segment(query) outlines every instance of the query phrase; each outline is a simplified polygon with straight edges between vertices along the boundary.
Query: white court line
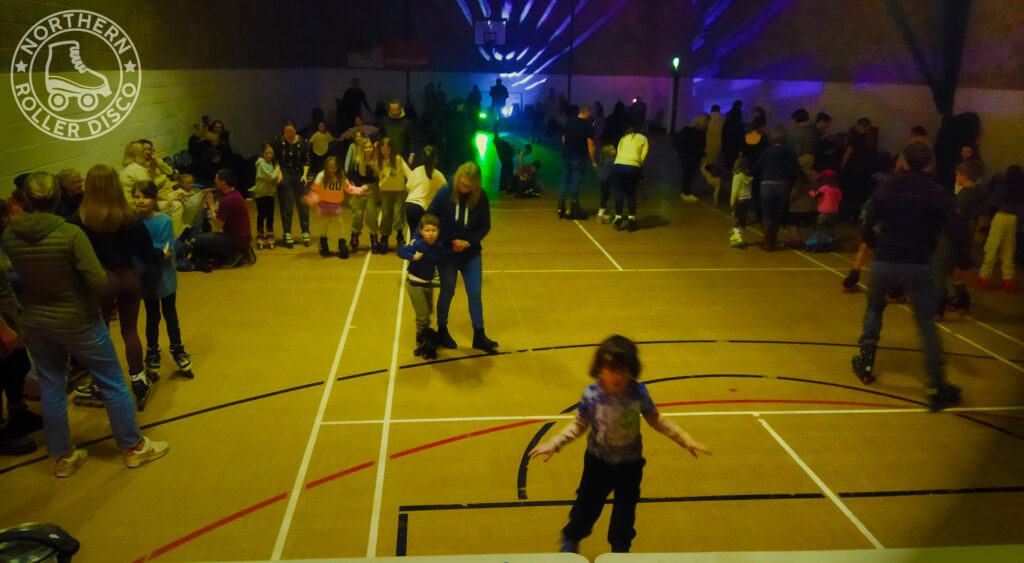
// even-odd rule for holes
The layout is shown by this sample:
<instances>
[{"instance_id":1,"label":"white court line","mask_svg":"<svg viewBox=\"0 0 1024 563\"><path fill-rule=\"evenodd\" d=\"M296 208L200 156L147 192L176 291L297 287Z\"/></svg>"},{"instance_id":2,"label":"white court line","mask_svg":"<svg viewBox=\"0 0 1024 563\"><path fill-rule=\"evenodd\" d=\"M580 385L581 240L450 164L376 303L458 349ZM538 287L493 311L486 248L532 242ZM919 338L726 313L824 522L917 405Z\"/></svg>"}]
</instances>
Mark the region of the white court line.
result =
<instances>
[{"instance_id":1,"label":"white court line","mask_svg":"<svg viewBox=\"0 0 1024 563\"><path fill-rule=\"evenodd\" d=\"M580 223L578 220L574 220L574 222L601 251L612 263L619 271L623 271L623 269L612 257Z\"/></svg>"},{"instance_id":2,"label":"white court line","mask_svg":"<svg viewBox=\"0 0 1024 563\"><path fill-rule=\"evenodd\" d=\"M705 411L683 412L661 412L662 416L673 417L714 416L797 415L813 415L834 414L839 415L862 414L932 414L927 408L901 408L830 409L808 409L767 411L763 410L751 411ZM424 418L400 419L390 419L390 425L401 424L480 422L501 422L534 420L538 421L569 420L575 418L576 414L511 416ZM976 413L1010 411L1024 411L1024 405L1018 406L970 407L949 408L942 411L949 413ZM321 425L365 425L382 424L384 420L372 420L325 421Z\"/></svg>"},{"instance_id":3,"label":"white court line","mask_svg":"<svg viewBox=\"0 0 1024 563\"><path fill-rule=\"evenodd\" d=\"M886 549L842 502L809 467L772 428L767 422L758 416L757 420L795 461L822 491L861 532L876 549Z\"/></svg>"},{"instance_id":4,"label":"white court line","mask_svg":"<svg viewBox=\"0 0 1024 563\"><path fill-rule=\"evenodd\" d=\"M404 302L405 284L401 283L398 294L398 303L392 354L389 372L389 376L380 447L377 465L377 471L367 549L367 558L375 558L377 554L378 533L382 500L383 487L387 457L387 451L395 385L398 363L398 354ZM408 261L403 261L403 273L407 270Z\"/></svg>"},{"instance_id":5,"label":"white court line","mask_svg":"<svg viewBox=\"0 0 1024 563\"><path fill-rule=\"evenodd\" d=\"M355 289L342 334L339 341L330 371L326 380L324 389L315 419L308 439L307 444L288 502L284 517L279 530L272 555L270 560L280 560L293 517L297 502L303 486L319 430L335 379L335 375L339 366L341 355L349 334L353 318L371 257L371 253L367 252L359 279Z\"/></svg>"}]
</instances>

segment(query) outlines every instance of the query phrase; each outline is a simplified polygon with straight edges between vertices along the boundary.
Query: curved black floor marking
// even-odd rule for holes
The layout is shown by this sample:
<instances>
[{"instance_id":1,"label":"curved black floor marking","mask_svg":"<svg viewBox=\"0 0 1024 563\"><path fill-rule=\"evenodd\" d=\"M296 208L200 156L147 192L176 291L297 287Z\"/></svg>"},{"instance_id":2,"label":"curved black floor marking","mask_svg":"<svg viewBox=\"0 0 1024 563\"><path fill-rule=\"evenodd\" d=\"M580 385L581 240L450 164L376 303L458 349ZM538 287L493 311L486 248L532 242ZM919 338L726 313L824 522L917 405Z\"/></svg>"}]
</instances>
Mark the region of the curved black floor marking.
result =
<instances>
[{"instance_id":1,"label":"curved black floor marking","mask_svg":"<svg viewBox=\"0 0 1024 563\"><path fill-rule=\"evenodd\" d=\"M139 428L146 429L233 406L290 392L323 385L322 380L245 398L187 413L166 419L149 423ZM724 340L700 339L685 339L681 340L664 340L638 341L637 344L649 345L660 344L708 343L757 343L782 344L857 347L857 344L793 341ZM521 349L507 352L500 352L492 356L502 356L517 353L535 352L579 348L595 348L600 344L590 343ZM489 354L473 354L473 355L453 357L399 366L398 369L404 369L489 356ZM342 381L380 374L387 373L389 369L379 369L346 376L337 377L334 381ZM48 458L44 455L4 468L0 469L0 475ZM83 447L111 439L112 434L79 444ZM962 354L945 352L946 355L958 355L982 359L996 360L989 356ZM677 378L668 378L645 381L651 383L689 377L706 377L704 376L681 376ZM920 352L920 349L878 347L884 349L913 352ZM980 421L975 421L996 429L1000 428ZM574 405L561 414L575 409ZM1009 360L1023 364L1024 360ZM863 389L860 390L884 395L884 394Z\"/></svg>"},{"instance_id":2,"label":"curved black floor marking","mask_svg":"<svg viewBox=\"0 0 1024 563\"><path fill-rule=\"evenodd\" d=\"M859 344L853 343L834 343L802 341L764 340L730 339L722 341L727 343L748 344L777 344L800 345L832 347L838 347L859 348ZM942 355L981 359L996 360L991 355L944 351ZM901 347L878 346L878 350L886 350L910 352L921 352L921 349L917 349ZM1008 361L1015 363L1024 363L1024 360L1018 359L1008 359Z\"/></svg>"},{"instance_id":3,"label":"curved black floor marking","mask_svg":"<svg viewBox=\"0 0 1024 563\"><path fill-rule=\"evenodd\" d=\"M738 378L771 379L828 386L895 399L923 407L928 407L927 403L893 394L860 387L836 383L784 376L774 377L746 374L702 374L698 375L677 376L643 381L645 385L670 381L690 379L717 378ZM526 492L527 484L528 466L530 459L528 454L550 428L550 424L539 429L531 440L526 449L517 472L517 480L516 487L518 498L525 501L528 497ZM1024 441L1024 436L1018 434L1007 429L962 413L948 413L994 430L1020 440ZM577 407L578 403L564 410L559 414L567 414Z\"/></svg>"}]
</instances>

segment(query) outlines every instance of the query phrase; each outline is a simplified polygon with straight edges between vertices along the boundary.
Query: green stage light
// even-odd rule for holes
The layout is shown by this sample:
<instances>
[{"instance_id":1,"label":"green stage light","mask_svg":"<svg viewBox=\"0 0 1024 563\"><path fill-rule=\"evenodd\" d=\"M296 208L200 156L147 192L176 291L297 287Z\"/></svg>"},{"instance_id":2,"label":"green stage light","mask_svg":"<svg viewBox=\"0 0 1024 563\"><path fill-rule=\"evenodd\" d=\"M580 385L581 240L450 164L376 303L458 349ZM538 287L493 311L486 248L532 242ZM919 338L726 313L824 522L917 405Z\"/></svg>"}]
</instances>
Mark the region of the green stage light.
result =
<instances>
[{"instance_id":1,"label":"green stage light","mask_svg":"<svg viewBox=\"0 0 1024 563\"><path fill-rule=\"evenodd\" d=\"M481 132L476 134L474 141L476 147L478 151L481 161L485 161L488 146L490 141L490 135Z\"/></svg>"},{"instance_id":2,"label":"green stage light","mask_svg":"<svg viewBox=\"0 0 1024 563\"><path fill-rule=\"evenodd\" d=\"M477 116L481 119L486 119L487 115L486 112L480 112Z\"/></svg>"},{"instance_id":3,"label":"green stage light","mask_svg":"<svg viewBox=\"0 0 1024 563\"><path fill-rule=\"evenodd\" d=\"M674 70L678 70L679 66L679 57L675 57L674 59L673 57L672 63Z\"/></svg>"}]
</instances>

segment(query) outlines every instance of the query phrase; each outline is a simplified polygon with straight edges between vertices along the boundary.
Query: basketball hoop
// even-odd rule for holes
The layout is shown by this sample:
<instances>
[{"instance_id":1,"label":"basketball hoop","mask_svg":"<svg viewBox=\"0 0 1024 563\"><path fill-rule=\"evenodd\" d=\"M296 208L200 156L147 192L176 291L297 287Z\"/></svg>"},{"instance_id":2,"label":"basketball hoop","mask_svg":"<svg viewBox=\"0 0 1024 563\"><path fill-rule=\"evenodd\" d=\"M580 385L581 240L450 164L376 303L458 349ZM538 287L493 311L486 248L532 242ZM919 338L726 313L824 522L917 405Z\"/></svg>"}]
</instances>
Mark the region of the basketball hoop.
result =
<instances>
[{"instance_id":1,"label":"basketball hoop","mask_svg":"<svg viewBox=\"0 0 1024 563\"><path fill-rule=\"evenodd\" d=\"M503 18L479 18L474 21L474 35L475 45L479 47L504 47L506 44L506 33L507 19Z\"/></svg>"}]
</instances>

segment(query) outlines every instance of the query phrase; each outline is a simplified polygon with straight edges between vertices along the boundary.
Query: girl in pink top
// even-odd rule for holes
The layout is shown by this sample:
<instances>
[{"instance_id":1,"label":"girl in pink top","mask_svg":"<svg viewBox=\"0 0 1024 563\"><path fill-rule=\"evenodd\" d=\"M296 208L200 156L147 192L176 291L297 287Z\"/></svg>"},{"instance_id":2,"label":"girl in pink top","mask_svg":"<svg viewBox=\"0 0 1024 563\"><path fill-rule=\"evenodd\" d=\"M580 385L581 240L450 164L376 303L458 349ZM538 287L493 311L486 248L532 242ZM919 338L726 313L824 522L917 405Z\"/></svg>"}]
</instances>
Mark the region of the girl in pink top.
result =
<instances>
[{"instance_id":1,"label":"girl in pink top","mask_svg":"<svg viewBox=\"0 0 1024 563\"><path fill-rule=\"evenodd\" d=\"M306 203L315 209L321 220L320 253L324 257L332 255L328 245L328 232L331 224L337 224L339 233L337 257L342 258L348 258L348 253L341 229L341 205L345 198L345 193L358 194L362 193L362 188L357 188L349 182L343 170L338 166L336 157L331 156L326 158L323 170L318 173L311 187L311 191L306 197Z\"/></svg>"},{"instance_id":2,"label":"girl in pink top","mask_svg":"<svg viewBox=\"0 0 1024 563\"><path fill-rule=\"evenodd\" d=\"M832 250L834 242L834 226L838 218L839 204L842 198L842 194L838 186L838 176L834 170L826 169L819 176L820 188L809 192L812 197L816 198L818 215L815 235L807 243L807 250L817 252L826 252Z\"/></svg>"}]
</instances>

